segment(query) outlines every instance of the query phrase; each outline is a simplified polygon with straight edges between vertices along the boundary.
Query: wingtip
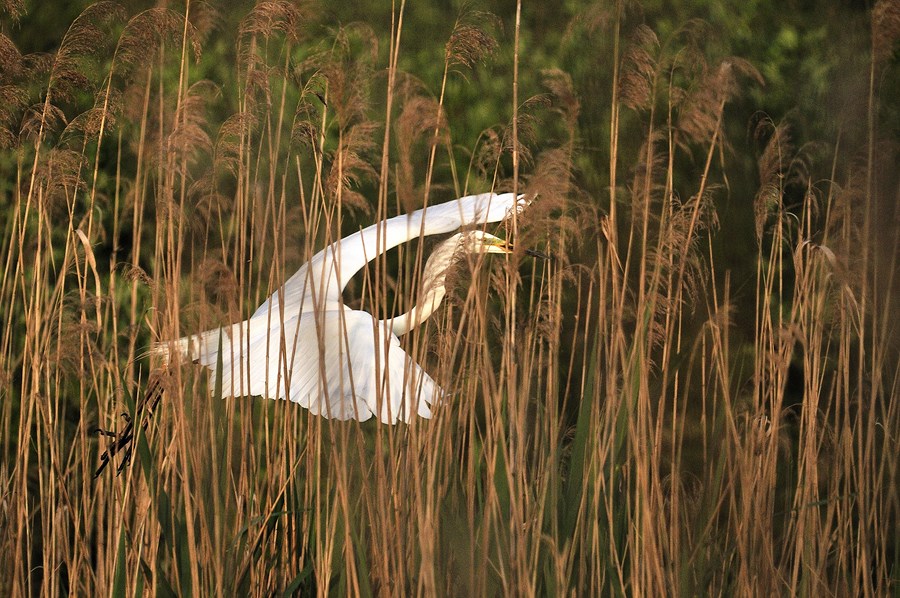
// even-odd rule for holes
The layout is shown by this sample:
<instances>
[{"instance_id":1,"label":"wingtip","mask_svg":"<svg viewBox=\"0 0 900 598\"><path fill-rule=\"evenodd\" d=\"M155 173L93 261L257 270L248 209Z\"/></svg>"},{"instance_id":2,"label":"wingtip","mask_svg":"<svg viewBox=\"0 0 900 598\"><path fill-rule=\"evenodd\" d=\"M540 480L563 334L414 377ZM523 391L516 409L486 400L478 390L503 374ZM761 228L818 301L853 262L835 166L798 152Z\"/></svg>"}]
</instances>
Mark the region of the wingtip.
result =
<instances>
[{"instance_id":1,"label":"wingtip","mask_svg":"<svg viewBox=\"0 0 900 598\"><path fill-rule=\"evenodd\" d=\"M506 218L510 218L514 215L518 215L524 212L527 207L532 204L536 197L536 194L527 194L523 193L517 195L515 203L509 210Z\"/></svg>"}]
</instances>

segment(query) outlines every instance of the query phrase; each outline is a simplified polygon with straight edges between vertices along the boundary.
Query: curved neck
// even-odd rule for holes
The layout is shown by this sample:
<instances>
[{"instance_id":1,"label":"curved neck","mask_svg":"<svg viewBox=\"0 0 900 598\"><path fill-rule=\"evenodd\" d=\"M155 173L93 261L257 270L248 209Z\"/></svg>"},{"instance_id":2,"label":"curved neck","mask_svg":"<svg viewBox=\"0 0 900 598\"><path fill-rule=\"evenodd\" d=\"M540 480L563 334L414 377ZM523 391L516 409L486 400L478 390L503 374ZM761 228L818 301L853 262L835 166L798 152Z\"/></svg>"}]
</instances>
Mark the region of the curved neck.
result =
<instances>
[{"instance_id":1,"label":"curved neck","mask_svg":"<svg viewBox=\"0 0 900 598\"><path fill-rule=\"evenodd\" d=\"M446 293L444 285L442 285L428 291L423 298L421 302L413 307L407 312L398 316L385 320L379 321L379 326L387 325L393 334L400 336L407 333L420 325L432 315L438 308L441 304Z\"/></svg>"}]
</instances>

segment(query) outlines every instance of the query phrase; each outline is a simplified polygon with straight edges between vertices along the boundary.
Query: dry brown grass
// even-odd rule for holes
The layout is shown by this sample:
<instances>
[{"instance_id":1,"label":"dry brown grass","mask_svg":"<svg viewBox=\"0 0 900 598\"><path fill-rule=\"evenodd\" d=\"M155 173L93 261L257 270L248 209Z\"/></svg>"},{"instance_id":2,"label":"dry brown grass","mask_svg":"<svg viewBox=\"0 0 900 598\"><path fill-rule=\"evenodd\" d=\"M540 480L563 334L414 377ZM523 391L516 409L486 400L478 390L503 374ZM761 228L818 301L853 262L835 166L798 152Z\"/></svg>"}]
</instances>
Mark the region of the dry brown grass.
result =
<instances>
[{"instance_id":1,"label":"dry brown grass","mask_svg":"<svg viewBox=\"0 0 900 598\"><path fill-rule=\"evenodd\" d=\"M876 115L871 115L867 155L855 161L835 150L833 172L815 176L784 125L761 124L760 188L756 196L757 280L736 282L715 260L716 206L728 158L722 115L729 100L757 72L739 58L707 63L692 39L677 48L662 45L646 26L627 32L624 10L585 12L584 35L615 35L615 75L610 88L608 195L592 196L575 184L580 99L566 72L544 73L549 94L520 102L517 76L509 116L473 143L469 171L456 171L458 143L444 108L447 80L481 64L498 47L491 20L472 14L460 17L446 45L444 74L437 97L398 67L405 3L395 9L386 65L371 48L374 33L353 25L315 38L310 7L279 1L260 3L240 26L235 113L222 118L211 106L226 92L190 72L218 16L191 2L187 16L158 8L130 18L108 2L88 10L73 24L54 57L24 57L0 37L0 142L3 154L3 272L0 281L0 553L0 595L244 594L539 595L885 595L898 591L900 415L896 308L898 243L884 220L897 222L897 194L875 175L891 165L892 150L878 151ZM134 455L119 475L92 476L107 442L94 428L121 428L157 365L143 355L149 343L243 319L310 255L354 227L457 194L494 188L538 192L538 200L515 226L518 243L553 253L553 261L494 260L462 272L446 308L402 342L454 396L433 418L399 426L325 420L285 402L210 399L203 373L186 364L162 378L166 395L153 416L135 423ZM367 268L345 297L379 316L404 310L418 283L425 248L418 241ZM870 111L878 90L874 78L895 38L896 15L882 1L875 10ZM557 148L531 148L528 134L542 109L567 133ZM638 155L624 155L619 124L626 113L645 127ZM680 163L702 164L697 181L675 181ZM754 295L755 313L736 313L734 293ZM789 210L785 199L799 189L803 204ZM20 17L21 3L6 2L5 11Z\"/></svg>"}]
</instances>

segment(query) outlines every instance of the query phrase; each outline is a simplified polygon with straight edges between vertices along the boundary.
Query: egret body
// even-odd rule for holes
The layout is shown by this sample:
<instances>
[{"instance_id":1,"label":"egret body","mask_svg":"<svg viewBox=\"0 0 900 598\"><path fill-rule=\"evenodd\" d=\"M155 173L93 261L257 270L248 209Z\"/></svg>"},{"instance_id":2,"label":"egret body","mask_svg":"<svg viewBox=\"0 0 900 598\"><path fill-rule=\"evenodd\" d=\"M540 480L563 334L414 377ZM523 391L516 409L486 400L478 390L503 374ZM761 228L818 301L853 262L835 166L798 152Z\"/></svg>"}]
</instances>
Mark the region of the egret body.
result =
<instances>
[{"instance_id":1,"label":"egret body","mask_svg":"<svg viewBox=\"0 0 900 598\"><path fill-rule=\"evenodd\" d=\"M477 230L460 233L437 245L422 274L422 301L405 314L379 322L370 313L345 307L340 296L350 279L372 260L397 245L419 237L451 232L463 226L497 222L526 206L525 198L508 193L472 195L385 220L335 242L316 254L256 309L250 319L169 342L158 343L153 351L167 359L188 358L211 369L210 389L215 389L221 376L222 397L251 395L295 401L312 412L329 418L366 420L374 416L384 423L408 422L416 415L429 418L432 406L443 393L438 384L401 348L398 337L425 321L444 300L446 270L463 255L471 253L509 253L509 249L501 239Z\"/></svg>"}]
</instances>

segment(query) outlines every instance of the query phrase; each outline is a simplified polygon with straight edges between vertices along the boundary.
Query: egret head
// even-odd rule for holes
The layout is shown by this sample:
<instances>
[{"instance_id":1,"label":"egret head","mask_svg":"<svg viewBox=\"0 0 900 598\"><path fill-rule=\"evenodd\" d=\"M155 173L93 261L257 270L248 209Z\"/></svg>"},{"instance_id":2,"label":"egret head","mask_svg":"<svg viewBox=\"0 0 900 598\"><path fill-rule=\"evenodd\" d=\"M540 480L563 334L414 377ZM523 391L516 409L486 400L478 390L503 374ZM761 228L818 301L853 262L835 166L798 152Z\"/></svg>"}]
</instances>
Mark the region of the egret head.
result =
<instances>
[{"instance_id":1,"label":"egret head","mask_svg":"<svg viewBox=\"0 0 900 598\"><path fill-rule=\"evenodd\" d=\"M425 291L438 290L442 293L448 271L468 255L475 255L493 253L508 254L512 252L512 248L507 242L500 238L480 230L472 230L455 234L437 245L432 252L425 266L422 277L422 283Z\"/></svg>"},{"instance_id":2,"label":"egret head","mask_svg":"<svg viewBox=\"0 0 900 598\"><path fill-rule=\"evenodd\" d=\"M472 254L498 253L503 254L513 254L513 246L505 240L479 230L475 230L456 234L447 243L453 245L455 239L456 255L457 260L467 253ZM525 249L523 254L545 260L552 259L549 255L530 249Z\"/></svg>"},{"instance_id":3,"label":"egret head","mask_svg":"<svg viewBox=\"0 0 900 598\"><path fill-rule=\"evenodd\" d=\"M512 253L512 247L504 240L495 236L480 230L474 230L458 234L458 240L457 251L463 250L466 253L475 254L494 253L507 254Z\"/></svg>"},{"instance_id":4,"label":"egret head","mask_svg":"<svg viewBox=\"0 0 900 598\"><path fill-rule=\"evenodd\" d=\"M448 274L454 270L454 266L464 260L467 256L493 253L512 254L513 248L505 240L480 230L472 230L455 234L437 245L432 252L422 273L419 300L416 306L406 313L391 319L390 324L392 332L397 335L405 334L423 322L438 308L447 292ZM535 252L529 252L525 252L540 257L548 257Z\"/></svg>"}]
</instances>

